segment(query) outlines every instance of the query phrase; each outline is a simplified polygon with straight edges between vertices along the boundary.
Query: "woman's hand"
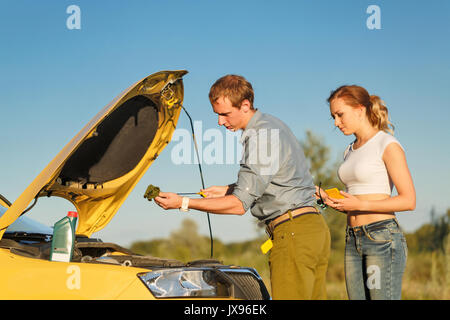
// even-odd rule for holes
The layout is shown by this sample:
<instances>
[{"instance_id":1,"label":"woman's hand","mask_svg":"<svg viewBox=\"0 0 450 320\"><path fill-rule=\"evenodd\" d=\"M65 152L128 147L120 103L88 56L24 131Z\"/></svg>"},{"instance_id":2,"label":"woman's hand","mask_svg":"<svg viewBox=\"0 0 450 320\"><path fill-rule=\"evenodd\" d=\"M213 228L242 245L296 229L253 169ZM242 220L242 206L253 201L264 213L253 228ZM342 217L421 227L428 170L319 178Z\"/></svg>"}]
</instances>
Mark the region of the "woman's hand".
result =
<instances>
[{"instance_id":1,"label":"woman's hand","mask_svg":"<svg viewBox=\"0 0 450 320\"><path fill-rule=\"evenodd\" d=\"M362 211L363 201L354 196L345 192L341 191L340 192L344 197L344 199L337 199L329 197L328 196L329 203L325 203L334 209L340 211Z\"/></svg>"},{"instance_id":2,"label":"woman's hand","mask_svg":"<svg viewBox=\"0 0 450 320\"><path fill-rule=\"evenodd\" d=\"M333 199L328 196L328 195L323 189L318 187L319 186L315 186L316 190L314 197L318 200L322 199L325 205L331 205L332 203L330 199Z\"/></svg>"}]
</instances>

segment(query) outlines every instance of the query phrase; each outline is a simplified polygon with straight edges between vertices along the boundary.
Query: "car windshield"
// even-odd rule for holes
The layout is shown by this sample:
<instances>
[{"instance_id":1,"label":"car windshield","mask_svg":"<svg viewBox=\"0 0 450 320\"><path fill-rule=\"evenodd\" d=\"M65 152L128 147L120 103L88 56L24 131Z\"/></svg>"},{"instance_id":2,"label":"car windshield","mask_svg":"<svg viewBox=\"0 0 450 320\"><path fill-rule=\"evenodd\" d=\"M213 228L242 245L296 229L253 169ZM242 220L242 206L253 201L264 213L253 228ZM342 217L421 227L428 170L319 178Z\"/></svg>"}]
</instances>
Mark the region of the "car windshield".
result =
<instances>
[{"instance_id":1,"label":"car windshield","mask_svg":"<svg viewBox=\"0 0 450 320\"><path fill-rule=\"evenodd\" d=\"M30 218L25 216L21 216L13 223L8 227L5 233L11 233L20 232L38 234L53 235L53 229L45 225ZM0 218L8 209L0 205Z\"/></svg>"}]
</instances>

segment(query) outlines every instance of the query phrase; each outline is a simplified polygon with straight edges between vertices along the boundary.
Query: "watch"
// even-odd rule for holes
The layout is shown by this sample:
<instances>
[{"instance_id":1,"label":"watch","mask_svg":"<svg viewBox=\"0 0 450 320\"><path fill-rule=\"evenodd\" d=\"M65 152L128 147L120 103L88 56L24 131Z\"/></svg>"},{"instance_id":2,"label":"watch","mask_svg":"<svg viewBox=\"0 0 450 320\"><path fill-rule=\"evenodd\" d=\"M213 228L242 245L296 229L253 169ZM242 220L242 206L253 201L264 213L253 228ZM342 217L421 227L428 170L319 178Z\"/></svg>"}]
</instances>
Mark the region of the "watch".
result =
<instances>
[{"instance_id":1,"label":"watch","mask_svg":"<svg viewBox=\"0 0 450 320\"><path fill-rule=\"evenodd\" d=\"M188 206L189 204L189 198L187 197L182 197L182 204L179 210L183 212L188 212L189 210Z\"/></svg>"}]
</instances>

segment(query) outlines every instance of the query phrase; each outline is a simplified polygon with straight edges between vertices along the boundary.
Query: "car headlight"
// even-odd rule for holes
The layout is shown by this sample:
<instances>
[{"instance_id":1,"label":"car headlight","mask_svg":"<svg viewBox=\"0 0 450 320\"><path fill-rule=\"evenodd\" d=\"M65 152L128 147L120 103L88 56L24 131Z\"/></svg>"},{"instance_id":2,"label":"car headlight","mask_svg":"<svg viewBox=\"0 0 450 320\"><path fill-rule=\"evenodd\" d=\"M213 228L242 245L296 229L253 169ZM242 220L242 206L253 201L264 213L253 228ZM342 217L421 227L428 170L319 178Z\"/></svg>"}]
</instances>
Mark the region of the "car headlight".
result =
<instances>
[{"instance_id":1,"label":"car headlight","mask_svg":"<svg viewBox=\"0 0 450 320\"><path fill-rule=\"evenodd\" d=\"M155 297L160 298L183 297L226 297L230 296L230 291L231 283L217 271L213 269L187 269L177 268L175 269L169 269L157 270L150 272L138 274L138 276L145 284Z\"/></svg>"}]
</instances>

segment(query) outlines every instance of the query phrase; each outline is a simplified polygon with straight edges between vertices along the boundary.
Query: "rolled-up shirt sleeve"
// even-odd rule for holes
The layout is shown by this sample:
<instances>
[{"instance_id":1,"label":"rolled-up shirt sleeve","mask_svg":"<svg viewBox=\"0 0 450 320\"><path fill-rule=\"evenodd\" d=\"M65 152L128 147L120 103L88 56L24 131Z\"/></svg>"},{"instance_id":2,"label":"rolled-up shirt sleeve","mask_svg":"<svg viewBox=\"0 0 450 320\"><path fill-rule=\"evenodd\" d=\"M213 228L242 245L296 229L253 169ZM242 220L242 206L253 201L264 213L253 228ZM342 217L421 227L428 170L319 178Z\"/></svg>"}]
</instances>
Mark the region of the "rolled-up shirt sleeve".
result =
<instances>
[{"instance_id":1,"label":"rolled-up shirt sleeve","mask_svg":"<svg viewBox=\"0 0 450 320\"><path fill-rule=\"evenodd\" d=\"M245 211L249 210L253 204L264 192L270 182L270 176L266 175L262 175L258 174L258 169L256 165L241 164L240 169L238 175L238 179L235 186L232 194L238 198L242 203L243 207Z\"/></svg>"}]
</instances>

